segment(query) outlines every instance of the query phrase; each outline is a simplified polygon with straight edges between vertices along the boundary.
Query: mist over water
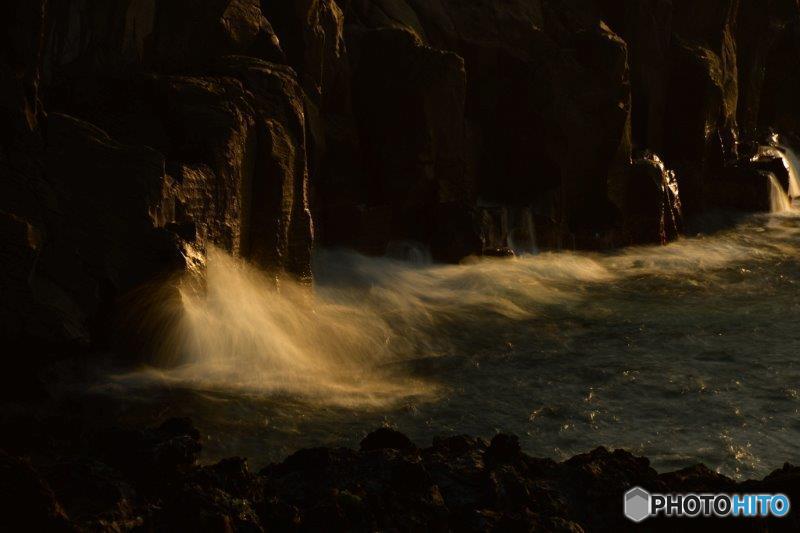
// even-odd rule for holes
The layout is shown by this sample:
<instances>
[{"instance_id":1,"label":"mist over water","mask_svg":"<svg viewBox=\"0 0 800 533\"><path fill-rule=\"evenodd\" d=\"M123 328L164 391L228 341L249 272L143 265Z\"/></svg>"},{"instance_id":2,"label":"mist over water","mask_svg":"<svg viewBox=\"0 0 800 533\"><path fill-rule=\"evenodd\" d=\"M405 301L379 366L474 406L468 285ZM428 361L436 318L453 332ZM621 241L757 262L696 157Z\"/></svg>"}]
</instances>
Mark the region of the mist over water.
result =
<instances>
[{"instance_id":1,"label":"mist over water","mask_svg":"<svg viewBox=\"0 0 800 533\"><path fill-rule=\"evenodd\" d=\"M393 254L413 259L368 258L346 251L320 251L315 258L315 288L275 281L252 267L216 251L209 254L203 276L186 278L180 287L184 315L168 346L179 366L118 377L116 385L124 387L129 417L166 404L164 416L190 415L205 432L207 459L245 454L257 465L280 459L301 446L352 445L377 425L393 424L423 445L439 434L469 433L489 437L499 430L517 433L529 453L561 459L599 446L621 447L649 456L659 471L701 462L726 474L741 477L762 475L788 461L800 461L796 444L800 436L800 340L796 323L800 305L800 214L791 211L748 218L731 230L679 240L667 246L640 247L609 253L550 252L509 259L476 260L457 266L428 264L423 253L406 246Z\"/></svg>"}]
</instances>

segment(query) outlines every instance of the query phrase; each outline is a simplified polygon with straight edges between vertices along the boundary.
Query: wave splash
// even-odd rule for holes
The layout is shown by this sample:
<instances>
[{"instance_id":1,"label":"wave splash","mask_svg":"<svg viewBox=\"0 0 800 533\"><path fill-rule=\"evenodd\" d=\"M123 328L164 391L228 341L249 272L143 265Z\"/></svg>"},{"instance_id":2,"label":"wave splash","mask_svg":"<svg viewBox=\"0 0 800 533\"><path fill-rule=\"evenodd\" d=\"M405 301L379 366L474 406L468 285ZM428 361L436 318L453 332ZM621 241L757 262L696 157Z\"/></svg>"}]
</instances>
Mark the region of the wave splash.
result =
<instances>
[{"instance_id":1,"label":"wave splash","mask_svg":"<svg viewBox=\"0 0 800 533\"><path fill-rule=\"evenodd\" d=\"M324 403L353 406L382 405L410 397L435 397L440 392L430 376L417 377L408 369L411 361L502 349L513 329L518 335L536 335L536 330L524 328L524 323L555 312L564 315L581 308L597 289L612 290L626 279L647 276L678 284L691 277L701 283L714 283L715 271L747 261L794 254L776 234L795 229L791 223L787 229L779 225L769 228L777 237L766 244L762 233L739 229L708 237L685 238L666 246L638 247L612 253L551 252L511 259L477 259L462 265L415 264L387 258L369 258L345 251L319 251L315 258L316 287L283 281L279 282L253 267L218 250L209 250L203 267L179 282L180 318L169 334L159 355L162 366L118 378L123 380L164 382L200 389L220 389L257 394L286 394Z\"/></svg>"}]
</instances>

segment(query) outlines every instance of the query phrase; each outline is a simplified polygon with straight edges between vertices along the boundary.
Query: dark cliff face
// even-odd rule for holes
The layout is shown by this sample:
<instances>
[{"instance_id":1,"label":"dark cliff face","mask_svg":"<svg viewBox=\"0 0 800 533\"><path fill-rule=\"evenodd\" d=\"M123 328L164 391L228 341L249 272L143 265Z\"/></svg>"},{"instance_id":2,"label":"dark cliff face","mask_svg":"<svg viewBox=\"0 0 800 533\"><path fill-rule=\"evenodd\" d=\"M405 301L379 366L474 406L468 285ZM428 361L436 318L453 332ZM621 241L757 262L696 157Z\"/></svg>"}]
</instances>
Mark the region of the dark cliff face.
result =
<instances>
[{"instance_id":1,"label":"dark cliff face","mask_svg":"<svg viewBox=\"0 0 800 533\"><path fill-rule=\"evenodd\" d=\"M278 274L309 279L312 245L345 246L381 254L390 242L413 240L429 246L436 260L451 261L505 247L523 219L542 247L601 247L670 240L680 231L681 208L694 213L714 204L721 184L743 182L744 191L763 175L741 165L749 147L770 127L787 136L800 135L800 111L795 93L800 53L800 8L795 0L623 0L285 0L203 0L163 2L152 0L10 0L2 5L3 45L0 60L0 240L3 338L61 344L105 343L116 302L133 289L183 268L187 252L215 245Z\"/></svg>"}]
</instances>

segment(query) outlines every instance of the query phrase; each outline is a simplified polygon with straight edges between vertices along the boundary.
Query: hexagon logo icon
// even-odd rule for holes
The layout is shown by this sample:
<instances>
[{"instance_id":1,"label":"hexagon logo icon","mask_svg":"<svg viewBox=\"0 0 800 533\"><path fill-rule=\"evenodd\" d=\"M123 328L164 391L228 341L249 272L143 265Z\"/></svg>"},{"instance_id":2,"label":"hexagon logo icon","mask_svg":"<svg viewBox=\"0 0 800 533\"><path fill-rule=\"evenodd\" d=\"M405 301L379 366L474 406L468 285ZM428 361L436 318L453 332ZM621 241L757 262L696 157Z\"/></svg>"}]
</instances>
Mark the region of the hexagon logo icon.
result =
<instances>
[{"instance_id":1,"label":"hexagon logo icon","mask_svg":"<svg viewBox=\"0 0 800 533\"><path fill-rule=\"evenodd\" d=\"M650 513L650 493L640 487L635 487L626 492L624 496L624 513L626 517L634 522L639 523L649 517Z\"/></svg>"}]
</instances>

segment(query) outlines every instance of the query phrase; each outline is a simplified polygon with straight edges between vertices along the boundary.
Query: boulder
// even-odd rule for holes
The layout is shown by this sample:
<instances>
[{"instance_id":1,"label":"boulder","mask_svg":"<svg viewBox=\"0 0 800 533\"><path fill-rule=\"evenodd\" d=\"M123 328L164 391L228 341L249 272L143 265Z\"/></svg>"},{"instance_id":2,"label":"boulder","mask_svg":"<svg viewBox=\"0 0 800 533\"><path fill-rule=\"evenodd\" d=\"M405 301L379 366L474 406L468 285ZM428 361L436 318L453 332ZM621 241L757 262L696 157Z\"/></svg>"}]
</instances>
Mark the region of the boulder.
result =
<instances>
[{"instance_id":1,"label":"boulder","mask_svg":"<svg viewBox=\"0 0 800 533\"><path fill-rule=\"evenodd\" d=\"M123 478L120 473L98 461L77 459L60 461L43 469L44 476L72 521L84 529L102 529L105 525L114 524L119 528L132 527L141 524L141 518L135 516L133 510L136 503L136 495L134 490Z\"/></svg>"},{"instance_id":2,"label":"boulder","mask_svg":"<svg viewBox=\"0 0 800 533\"><path fill-rule=\"evenodd\" d=\"M70 522L63 508L57 500L51 488L38 472L32 467L29 461L13 457L0 450L0 528L6 531L18 531L22 530L64 532L77 531Z\"/></svg>"},{"instance_id":3,"label":"boulder","mask_svg":"<svg viewBox=\"0 0 800 533\"><path fill-rule=\"evenodd\" d=\"M616 242L622 245L656 243L665 244L679 236L683 228L681 200L675 173L666 169L665 165L655 154L647 153L641 157L634 159L627 171L621 173L610 183L611 197L620 213L622 227Z\"/></svg>"},{"instance_id":4,"label":"boulder","mask_svg":"<svg viewBox=\"0 0 800 533\"><path fill-rule=\"evenodd\" d=\"M372 432L361 441L360 447L361 451L366 451L387 449L402 450L416 450L415 446L408 437L397 431L390 428L381 428Z\"/></svg>"}]
</instances>

